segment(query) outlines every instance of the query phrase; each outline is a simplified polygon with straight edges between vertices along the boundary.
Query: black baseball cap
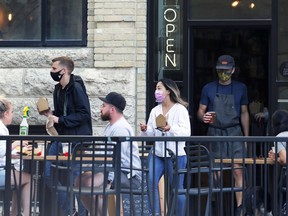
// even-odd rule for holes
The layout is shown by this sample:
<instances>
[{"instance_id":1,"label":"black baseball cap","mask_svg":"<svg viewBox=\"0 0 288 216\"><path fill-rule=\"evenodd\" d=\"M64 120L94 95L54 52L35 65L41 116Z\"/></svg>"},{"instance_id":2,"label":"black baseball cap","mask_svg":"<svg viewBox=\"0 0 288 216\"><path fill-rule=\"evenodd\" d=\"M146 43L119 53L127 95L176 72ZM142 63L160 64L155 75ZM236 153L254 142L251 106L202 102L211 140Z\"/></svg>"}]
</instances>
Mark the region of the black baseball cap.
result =
<instances>
[{"instance_id":1,"label":"black baseball cap","mask_svg":"<svg viewBox=\"0 0 288 216\"><path fill-rule=\"evenodd\" d=\"M216 69L231 69L235 66L235 62L233 57L229 55L221 55L218 59L216 66Z\"/></svg>"},{"instance_id":2,"label":"black baseball cap","mask_svg":"<svg viewBox=\"0 0 288 216\"><path fill-rule=\"evenodd\" d=\"M123 111L124 110L126 105L126 101L124 97L122 95L115 92L110 92L105 98L103 97L99 97L99 99L106 103L110 104L116 107L117 108L121 111Z\"/></svg>"}]
</instances>

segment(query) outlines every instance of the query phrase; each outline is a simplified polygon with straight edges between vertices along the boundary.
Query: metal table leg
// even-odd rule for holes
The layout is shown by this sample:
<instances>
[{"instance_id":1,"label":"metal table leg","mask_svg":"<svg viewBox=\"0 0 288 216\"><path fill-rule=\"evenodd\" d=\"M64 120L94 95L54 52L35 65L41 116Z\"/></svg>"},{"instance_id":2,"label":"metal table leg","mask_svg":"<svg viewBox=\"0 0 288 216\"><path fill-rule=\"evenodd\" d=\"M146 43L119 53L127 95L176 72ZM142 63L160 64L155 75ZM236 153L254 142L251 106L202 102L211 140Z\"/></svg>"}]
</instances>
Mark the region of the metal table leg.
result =
<instances>
[{"instance_id":1,"label":"metal table leg","mask_svg":"<svg viewBox=\"0 0 288 216\"><path fill-rule=\"evenodd\" d=\"M34 205L32 215L35 216L36 216L38 212L37 211L37 201L38 197L37 199L38 191L38 181L40 177L39 174L39 162L37 159L36 161L35 174L33 175L34 185Z\"/></svg>"}]
</instances>

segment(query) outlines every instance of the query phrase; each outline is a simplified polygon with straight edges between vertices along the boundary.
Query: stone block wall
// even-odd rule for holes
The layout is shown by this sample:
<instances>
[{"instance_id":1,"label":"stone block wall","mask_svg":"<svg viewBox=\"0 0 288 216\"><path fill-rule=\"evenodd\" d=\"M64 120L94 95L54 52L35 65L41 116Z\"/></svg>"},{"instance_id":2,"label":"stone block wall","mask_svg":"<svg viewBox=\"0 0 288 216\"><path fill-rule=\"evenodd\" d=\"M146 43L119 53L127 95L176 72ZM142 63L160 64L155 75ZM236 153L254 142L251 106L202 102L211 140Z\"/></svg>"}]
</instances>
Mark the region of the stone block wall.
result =
<instances>
[{"instance_id":1,"label":"stone block wall","mask_svg":"<svg viewBox=\"0 0 288 216\"><path fill-rule=\"evenodd\" d=\"M111 91L115 91L123 94L127 101L127 106L124 112L125 116L134 128L136 134L140 131L138 126L140 122L145 122L146 82L146 0L141 0L127 1L122 0L118 1L88 0L88 11L87 24L88 28L87 37L87 47L79 48L4 48L0 48L0 95L4 95L14 103L14 115L13 124L17 125L21 123L23 109L26 105L30 107L30 116L28 120L30 125L45 125L46 118L39 115L36 109L36 103L39 97L46 97L52 106L52 95L55 83L50 76L50 68L51 60L55 57L65 55L71 57L75 62L75 69L73 73L81 76L85 82L91 105L94 135L101 135L106 122L102 122L100 118L100 108L101 102L97 97L104 96Z\"/></svg>"}]
</instances>

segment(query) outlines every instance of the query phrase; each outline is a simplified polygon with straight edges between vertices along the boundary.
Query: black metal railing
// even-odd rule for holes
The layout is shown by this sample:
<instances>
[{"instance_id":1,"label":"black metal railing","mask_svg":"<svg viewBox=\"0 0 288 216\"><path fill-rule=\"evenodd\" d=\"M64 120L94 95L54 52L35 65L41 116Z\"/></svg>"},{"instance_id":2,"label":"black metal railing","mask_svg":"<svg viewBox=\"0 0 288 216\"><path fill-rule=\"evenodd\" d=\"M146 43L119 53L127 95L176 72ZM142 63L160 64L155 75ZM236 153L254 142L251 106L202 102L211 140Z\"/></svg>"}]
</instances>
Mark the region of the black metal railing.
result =
<instances>
[{"instance_id":1,"label":"black metal railing","mask_svg":"<svg viewBox=\"0 0 288 216\"><path fill-rule=\"evenodd\" d=\"M80 216L82 202L86 198L95 198L87 201L85 207L95 213L102 209L102 215L156 215L158 206L162 215L217 215L236 215L237 201L242 203L240 210L248 215L256 215L256 211L262 211L264 215L280 215L288 196L286 189L287 180L286 175L286 167L268 158L268 153L275 142L286 142L287 138L283 137L210 137L206 136L176 137L112 137L76 136L1 136L0 140L7 140L6 149L11 149L11 143L15 140L28 140L33 147L32 155L19 154L15 156L6 151L6 165L5 186L0 188L2 196L1 209L4 215L10 215L11 208L12 192L17 194L18 215L21 215L21 197L23 193L21 186L23 179L21 175L25 172L31 174L31 180L29 215L70 215L76 209ZM244 146L237 156L217 158L211 150L217 142L230 142L233 150L233 143L239 143ZM136 176L142 180L139 188L134 188L131 182L128 188L122 186L121 173L125 169L125 174L137 172L142 174ZM137 169L131 161L129 167L122 167L125 162L121 154L129 152L130 161L136 155L128 150L133 149L133 143L138 145L141 167ZM16 189L11 183L11 166L14 162L17 158L21 169ZM97 183L100 177L91 178L89 183L79 175L88 172L91 177L98 173L102 173L103 185L99 187ZM52 142L66 149L52 156L48 154ZM183 153L181 145L185 142L185 150L187 157L187 164L184 168L178 159ZM159 160L154 155L159 149L155 149L155 141L158 146L162 145L164 157ZM108 177L110 171L114 173L113 189L110 184ZM234 174L241 174L243 179L235 185ZM159 191L159 196L152 195L156 187ZM47 177L47 166L52 169L48 172L53 175ZM159 180L151 177L161 176L163 172L164 177ZM129 144L127 149L122 148L124 142ZM160 171L157 163L164 163ZM65 200L59 200L64 193ZM68 204L63 208L60 203ZM183 188L179 183L183 180ZM239 200L239 192L243 198Z\"/></svg>"}]
</instances>

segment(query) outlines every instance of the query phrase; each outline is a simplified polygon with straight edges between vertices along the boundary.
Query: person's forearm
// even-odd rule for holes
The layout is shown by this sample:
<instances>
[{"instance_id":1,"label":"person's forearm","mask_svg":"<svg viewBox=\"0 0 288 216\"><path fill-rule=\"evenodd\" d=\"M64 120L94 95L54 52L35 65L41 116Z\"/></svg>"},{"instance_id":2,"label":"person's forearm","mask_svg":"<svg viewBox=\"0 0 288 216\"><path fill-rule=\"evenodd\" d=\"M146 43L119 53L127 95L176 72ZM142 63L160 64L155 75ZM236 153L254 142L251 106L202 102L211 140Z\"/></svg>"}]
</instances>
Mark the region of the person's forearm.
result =
<instances>
[{"instance_id":1,"label":"person's forearm","mask_svg":"<svg viewBox=\"0 0 288 216\"><path fill-rule=\"evenodd\" d=\"M277 161L282 165L286 165L286 158L284 158L278 157Z\"/></svg>"},{"instance_id":2,"label":"person's forearm","mask_svg":"<svg viewBox=\"0 0 288 216\"><path fill-rule=\"evenodd\" d=\"M201 111L198 111L197 114L198 119L202 122L203 122L203 117L205 113Z\"/></svg>"},{"instance_id":3,"label":"person's forearm","mask_svg":"<svg viewBox=\"0 0 288 216\"><path fill-rule=\"evenodd\" d=\"M248 112L244 112L246 113L241 114L241 122L243 130L244 136L249 136L249 116Z\"/></svg>"}]
</instances>

